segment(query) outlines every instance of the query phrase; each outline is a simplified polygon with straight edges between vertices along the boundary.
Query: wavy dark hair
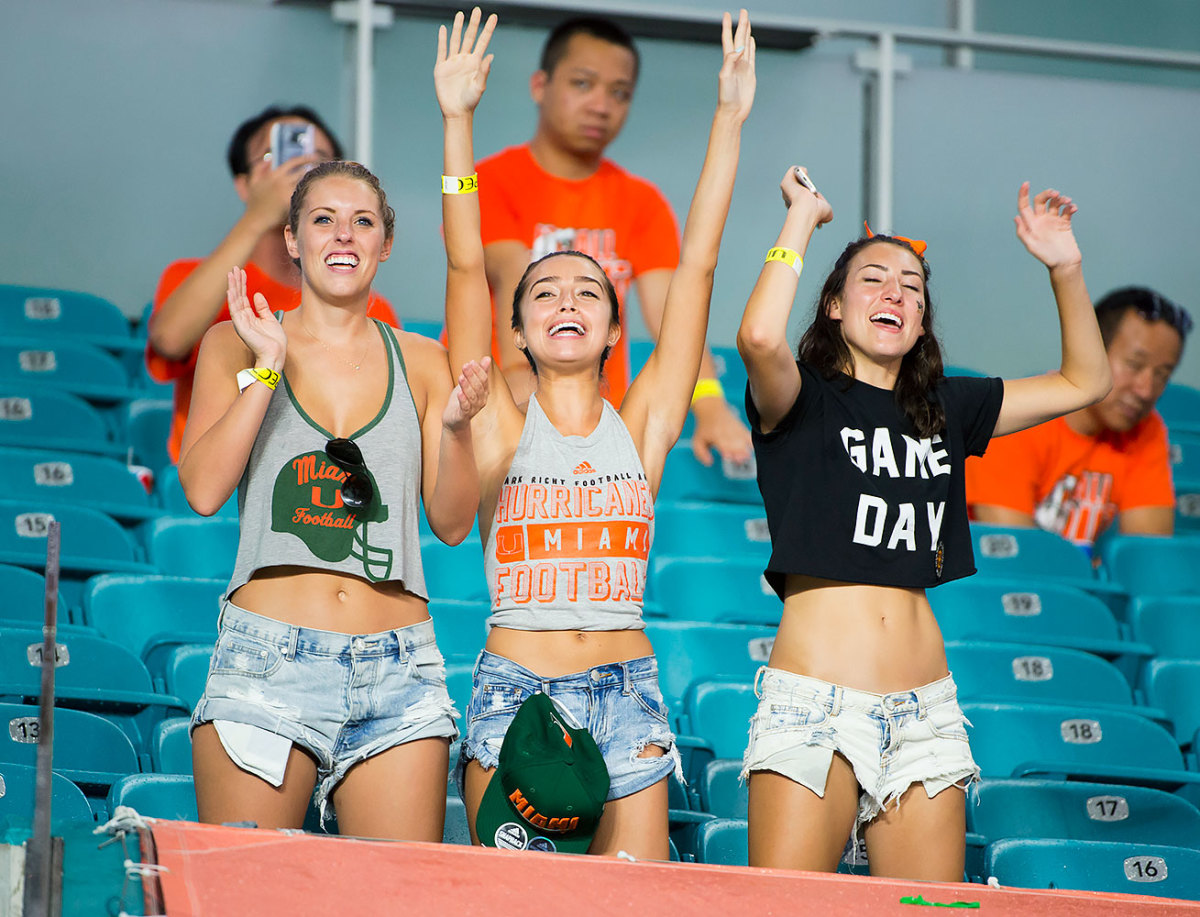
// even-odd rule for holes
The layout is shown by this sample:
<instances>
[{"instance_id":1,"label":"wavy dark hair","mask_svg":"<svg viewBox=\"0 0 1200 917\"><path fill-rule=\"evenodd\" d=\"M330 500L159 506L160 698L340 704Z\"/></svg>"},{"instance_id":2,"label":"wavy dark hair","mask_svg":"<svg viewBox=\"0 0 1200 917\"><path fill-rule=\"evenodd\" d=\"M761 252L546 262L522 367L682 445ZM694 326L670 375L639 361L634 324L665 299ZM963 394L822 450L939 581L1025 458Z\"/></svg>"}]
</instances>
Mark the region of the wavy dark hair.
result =
<instances>
[{"instance_id":1,"label":"wavy dark hair","mask_svg":"<svg viewBox=\"0 0 1200 917\"><path fill-rule=\"evenodd\" d=\"M932 389L943 376L943 360L940 346L933 329L933 304L928 285L930 274L929 266L907 241L894 237L878 234L859 239L846 246L825 281L818 299L813 320L801 338L797 353L799 359L813 366L825 379L832 379L840 373L853 374L853 356L844 338L840 322L830 317L829 312L833 301L842 295L848 276L849 264L856 254L871 244L889 244L898 246L915 255L921 264L925 286L922 326L925 332L903 358L894 391L895 401L912 423L921 437L928 437L943 431L945 424L944 407L931 397Z\"/></svg>"},{"instance_id":2,"label":"wavy dark hair","mask_svg":"<svg viewBox=\"0 0 1200 917\"><path fill-rule=\"evenodd\" d=\"M566 250L549 253L530 263L523 273L514 291L511 326L512 330L522 330L522 321L521 304L529 288L531 274L537 266L552 258L564 256L572 256L584 258L596 266L602 279L602 285L610 304L610 324L620 325L620 308L616 290L603 267L591 256L577 250ZM534 359L527 347L522 350L535 376L539 373ZM607 344L602 353L599 368L601 372L611 352L612 346Z\"/></svg>"}]
</instances>

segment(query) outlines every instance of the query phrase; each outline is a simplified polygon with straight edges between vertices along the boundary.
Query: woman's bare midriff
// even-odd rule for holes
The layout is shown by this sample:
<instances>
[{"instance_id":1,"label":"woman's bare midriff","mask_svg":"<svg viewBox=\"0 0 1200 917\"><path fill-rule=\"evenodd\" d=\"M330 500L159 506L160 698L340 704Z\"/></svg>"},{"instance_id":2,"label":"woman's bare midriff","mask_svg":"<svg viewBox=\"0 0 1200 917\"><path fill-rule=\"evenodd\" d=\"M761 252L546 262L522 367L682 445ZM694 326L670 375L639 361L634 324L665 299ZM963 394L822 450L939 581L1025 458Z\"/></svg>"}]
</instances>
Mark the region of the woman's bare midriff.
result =
<instances>
[{"instance_id":1,"label":"woman's bare midriff","mask_svg":"<svg viewBox=\"0 0 1200 917\"><path fill-rule=\"evenodd\" d=\"M908 690L937 680L948 674L942 635L923 589L842 583L792 574L787 578L783 616L769 661L770 666L865 691L881 693Z\"/></svg>"},{"instance_id":2,"label":"woman's bare midriff","mask_svg":"<svg viewBox=\"0 0 1200 917\"><path fill-rule=\"evenodd\" d=\"M399 582L372 583L355 576L306 568L279 566L259 570L250 581L237 589L231 597L232 603L256 614L298 626L348 634L376 633L418 623L430 617L426 600L406 591Z\"/></svg>"},{"instance_id":3,"label":"woman's bare midriff","mask_svg":"<svg viewBox=\"0 0 1200 917\"><path fill-rule=\"evenodd\" d=\"M540 675L547 677L557 677L583 671L595 666L638 658L649 655L653 652L649 639L642 630L600 631L523 631L495 626L489 634L485 648L493 654L504 657Z\"/></svg>"}]
</instances>

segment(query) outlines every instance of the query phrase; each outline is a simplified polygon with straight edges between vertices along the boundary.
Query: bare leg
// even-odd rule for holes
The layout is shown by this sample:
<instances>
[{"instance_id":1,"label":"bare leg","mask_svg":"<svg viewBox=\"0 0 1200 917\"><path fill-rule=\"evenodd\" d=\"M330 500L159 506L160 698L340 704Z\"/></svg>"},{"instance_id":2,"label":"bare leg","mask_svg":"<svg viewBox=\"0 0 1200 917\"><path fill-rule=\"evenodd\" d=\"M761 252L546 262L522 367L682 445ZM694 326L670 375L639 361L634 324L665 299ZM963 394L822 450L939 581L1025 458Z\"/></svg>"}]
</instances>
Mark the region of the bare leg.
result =
<instances>
[{"instance_id":1,"label":"bare leg","mask_svg":"<svg viewBox=\"0 0 1200 917\"><path fill-rule=\"evenodd\" d=\"M464 776L463 799L472 843L477 845L480 843L476 833L476 817L485 791L491 779L495 772L495 768L485 770L476 760L472 759L467 763Z\"/></svg>"},{"instance_id":2,"label":"bare leg","mask_svg":"<svg viewBox=\"0 0 1200 917\"><path fill-rule=\"evenodd\" d=\"M426 738L396 746L354 765L334 790L332 796L340 834L364 837L441 842L444 828L449 739L444 738Z\"/></svg>"},{"instance_id":3,"label":"bare leg","mask_svg":"<svg viewBox=\"0 0 1200 917\"><path fill-rule=\"evenodd\" d=\"M965 853L965 793L958 787L947 788L930 800L921 783L915 783L903 794L898 807L893 805L867 824L864 832L871 875L912 879L957 882L963 881Z\"/></svg>"},{"instance_id":4,"label":"bare leg","mask_svg":"<svg viewBox=\"0 0 1200 917\"><path fill-rule=\"evenodd\" d=\"M668 806L668 778L663 778L651 786L625 797L607 802L600 823L589 848L589 854L614 856L622 850L637 858L667 861L670 856ZM661 757L666 753L660 746L648 745L639 757Z\"/></svg>"},{"instance_id":5,"label":"bare leg","mask_svg":"<svg viewBox=\"0 0 1200 917\"><path fill-rule=\"evenodd\" d=\"M800 784L778 773L764 770L751 772L749 782L749 864L755 866L835 872L856 819L860 789L850 764L842 755L834 753L823 798Z\"/></svg>"},{"instance_id":6,"label":"bare leg","mask_svg":"<svg viewBox=\"0 0 1200 917\"><path fill-rule=\"evenodd\" d=\"M299 828L303 825L316 780L316 764L304 751L292 745L282 785L276 788L260 778L241 769L229 758L212 723L204 723L193 731L193 767L200 822L217 824L236 821L252 821L262 828Z\"/></svg>"}]
</instances>

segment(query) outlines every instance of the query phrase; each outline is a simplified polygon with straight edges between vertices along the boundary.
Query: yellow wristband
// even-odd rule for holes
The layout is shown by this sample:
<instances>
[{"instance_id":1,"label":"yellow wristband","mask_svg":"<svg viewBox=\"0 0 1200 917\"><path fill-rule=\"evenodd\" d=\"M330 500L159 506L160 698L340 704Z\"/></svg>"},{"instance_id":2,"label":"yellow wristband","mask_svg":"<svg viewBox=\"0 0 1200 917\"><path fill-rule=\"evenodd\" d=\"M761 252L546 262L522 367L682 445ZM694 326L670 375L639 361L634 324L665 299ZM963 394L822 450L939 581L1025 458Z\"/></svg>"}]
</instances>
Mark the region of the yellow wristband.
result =
<instances>
[{"instance_id":1,"label":"yellow wristband","mask_svg":"<svg viewBox=\"0 0 1200 917\"><path fill-rule=\"evenodd\" d=\"M442 194L464 194L477 192L478 188L478 181L477 174L472 174L471 176L459 177L442 175Z\"/></svg>"},{"instance_id":2,"label":"yellow wristband","mask_svg":"<svg viewBox=\"0 0 1200 917\"><path fill-rule=\"evenodd\" d=\"M696 383L691 400L692 404L701 399L711 397L724 397L724 392L723 387L717 379L713 378L701 378Z\"/></svg>"},{"instance_id":3,"label":"yellow wristband","mask_svg":"<svg viewBox=\"0 0 1200 917\"><path fill-rule=\"evenodd\" d=\"M798 277L802 274L803 260L799 253L792 249L783 247L772 247L767 254L764 263L775 261L783 262L792 268Z\"/></svg>"},{"instance_id":4,"label":"yellow wristband","mask_svg":"<svg viewBox=\"0 0 1200 917\"><path fill-rule=\"evenodd\" d=\"M237 373L237 379L240 392L256 381L261 382L271 390L275 390L280 377L279 372L263 367L243 369Z\"/></svg>"}]
</instances>

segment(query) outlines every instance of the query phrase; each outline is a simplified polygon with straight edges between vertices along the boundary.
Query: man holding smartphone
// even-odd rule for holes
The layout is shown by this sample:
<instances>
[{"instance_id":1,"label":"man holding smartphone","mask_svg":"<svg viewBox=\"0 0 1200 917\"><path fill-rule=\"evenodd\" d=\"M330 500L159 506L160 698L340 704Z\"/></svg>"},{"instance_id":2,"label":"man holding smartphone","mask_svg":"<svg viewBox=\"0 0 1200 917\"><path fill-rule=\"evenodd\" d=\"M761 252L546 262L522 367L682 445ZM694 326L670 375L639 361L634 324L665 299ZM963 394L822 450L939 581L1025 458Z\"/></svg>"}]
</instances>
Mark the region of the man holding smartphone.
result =
<instances>
[{"instance_id":1,"label":"man holding smartphone","mask_svg":"<svg viewBox=\"0 0 1200 917\"><path fill-rule=\"evenodd\" d=\"M178 461L179 447L190 404L195 365L201 339L211 325L230 319L226 301L227 273L235 264L246 269L248 294L262 293L273 310L291 310L300 303L299 271L286 251L283 232L292 193L304 172L320 161L343 158L342 146L313 110L305 106L286 107L271 106L239 125L229 144L227 158L235 190L244 205L244 211L210 255L201 259L184 259L169 265L160 277L149 322L146 361L150 375L160 382L174 382L174 414L167 448L172 460ZM373 292L369 315L398 326L393 310L384 298Z\"/></svg>"},{"instance_id":2,"label":"man holding smartphone","mask_svg":"<svg viewBox=\"0 0 1200 917\"><path fill-rule=\"evenodd\" d=\"M531 78L530 91L539 113L536 131L530 142L504 150L478 163L481 227L495 322L494 354L519 401L533 390L534 379L524 355L517 349L510 331L513 291L529 262L553 251L576 250L592 256L602 265L616 289L622 306L623 335L605 366L609 400L619 406L630 381L625 291L634 286L648 331L656 341L667 289L679 257L678 229L669 205L657 187L603 157L607 146L617 138L630 111L639 68L638 53L630 36L615 23L592 16L565 20L551 32L543 48L539 70ZM696 424L692 439L694 453L703 464L712 464L712 448L729 461L742 464L753 455L749 432L723 396L711 354L706 349L692 403Z\"/></svg>"}]
</instances>

